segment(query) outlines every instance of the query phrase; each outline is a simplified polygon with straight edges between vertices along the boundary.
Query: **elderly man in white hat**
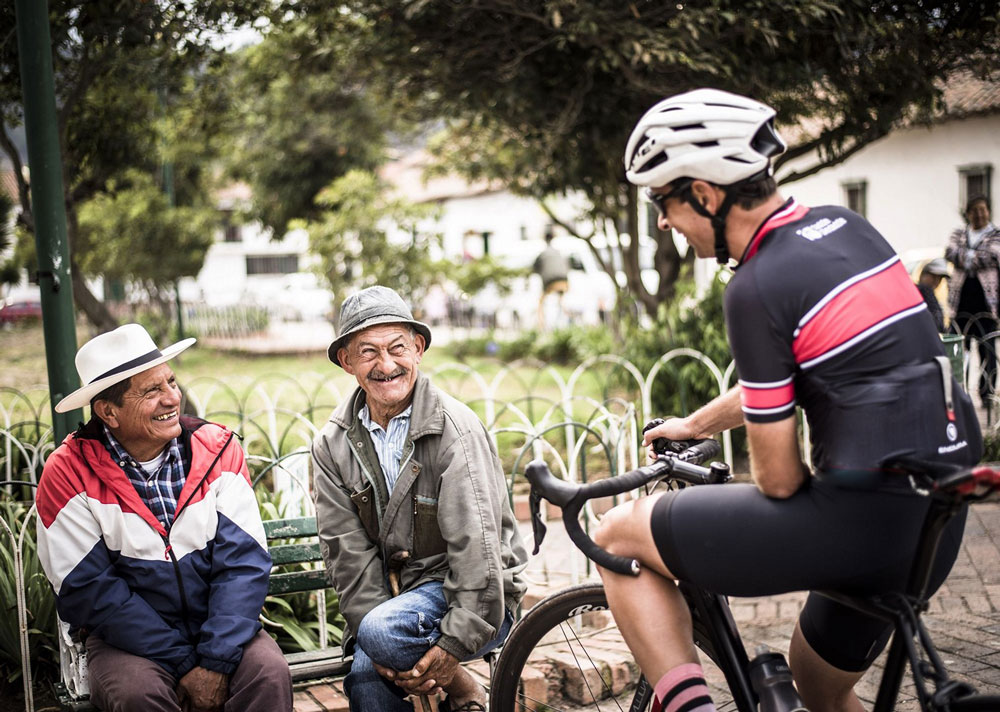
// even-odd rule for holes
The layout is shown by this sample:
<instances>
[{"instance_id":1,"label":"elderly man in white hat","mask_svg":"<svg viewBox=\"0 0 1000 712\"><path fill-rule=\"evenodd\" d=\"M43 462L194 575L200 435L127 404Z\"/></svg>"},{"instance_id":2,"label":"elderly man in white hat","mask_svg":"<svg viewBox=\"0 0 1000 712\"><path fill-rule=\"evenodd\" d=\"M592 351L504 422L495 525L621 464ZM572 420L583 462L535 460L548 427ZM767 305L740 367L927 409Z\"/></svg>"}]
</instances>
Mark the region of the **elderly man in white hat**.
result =
<instances>
[{"instance_id":1,"label":"elderly man in white hat","mask_svg":"<svg viewBox=\"0 0 1000 712\"><path fill-rule=\"evenodd\" d=\"M432 336L426 324L415 320L403 300L391 289L375 286L348 297L341 307L340 334L329 347L329 359L356 378L359 386L334 413L312 445L320 546L349 631L356 639L353 666L344 683L352 711L413 711L406 694L447 693L441 710L472 712L485 710L485 691L458 663L484 655L504 641L525 587L519 575L527 559L509 503L501 464L487 431L471 409L434 387L417 369Z\"/></svg>"},{"instance_id":2,"label":"elderly man in white hat","mask_svg":"<svg viewBox=\"0 0 1000 712\"><path fill-rule=\"evenodd\" d=\"M69 436L47 459L37 493L39 559L55 591L58 614L87 645L91 699L100 709L145 712L229 710L289 711L293 708L289 668L275 642L260 628L259 615L266 593L271 564L243 450L231 431L219 425L180 415L181 394L168 361L195 342L189 338L160 351L142 326L132 323L93 338L77 353L76 366L84 386L57 403L56 410L63 413L90 404L92 419Z\"/></svg>"}]
</instances>

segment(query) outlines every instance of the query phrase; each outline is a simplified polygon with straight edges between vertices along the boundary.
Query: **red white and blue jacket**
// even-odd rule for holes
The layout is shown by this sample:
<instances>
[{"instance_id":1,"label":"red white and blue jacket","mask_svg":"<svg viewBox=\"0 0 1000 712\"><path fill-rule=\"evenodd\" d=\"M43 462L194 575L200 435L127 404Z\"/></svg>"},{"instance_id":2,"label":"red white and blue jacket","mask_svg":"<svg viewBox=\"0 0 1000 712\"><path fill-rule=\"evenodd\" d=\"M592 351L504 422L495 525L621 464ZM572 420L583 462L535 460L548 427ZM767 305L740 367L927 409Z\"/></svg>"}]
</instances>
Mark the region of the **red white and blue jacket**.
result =
<instances>
[{"instance_id":1,"label":"red white and blue jacket","mask_svg":"<svg viewBox=\"0 0 1000 712\"><path fill-rule=\"evenodd\" d=\"M194 418L182 418L180 442L186 466L186 479L169 533L142 501L124 471L112 460L101 438L99 421L93 420L68 437L47 459L37 493L39 559L57 595L57 611L74 631L85 631L124 651L153 660L177 678L197 665L230 675L241 660L244 645L262 628L258 619L266 594L271 565L257 503L252 489L242 449L229 429Z\"/></svg>"}]
</instances>

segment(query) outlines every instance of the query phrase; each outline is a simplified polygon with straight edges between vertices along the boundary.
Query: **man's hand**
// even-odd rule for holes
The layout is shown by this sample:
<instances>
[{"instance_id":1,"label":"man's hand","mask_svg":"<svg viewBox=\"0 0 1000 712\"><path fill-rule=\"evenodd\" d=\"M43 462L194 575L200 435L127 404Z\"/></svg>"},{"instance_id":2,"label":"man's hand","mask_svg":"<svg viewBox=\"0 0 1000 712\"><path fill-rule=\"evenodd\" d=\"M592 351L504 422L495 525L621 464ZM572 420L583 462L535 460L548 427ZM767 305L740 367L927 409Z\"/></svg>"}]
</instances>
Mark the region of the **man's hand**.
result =
<instances>
[{"instance_id":1,"label":"man's hand","mask_svg":"<svg viewBox=\"0 0 1000 712\"><path fill-rule=\"evenodd\" d=\"M395 680L396 684L410 694L434 694L442 690L449 688L459 668L459 662L457 658L440 647L435 645L417 662L411 670L395 673Z\"/></svg>"},{"instance_id":2,"label":"man's hand","mask_svg":"<svg viewBox=\"0 0 1000 712\"><path fill-rule=\"evenodd\" d=\"M659 438L665 438L673 441L694 439L708 436L695 432L691 425L688 418L679 418L673 417L667 419L662 423L647 431L643 435L643 445L647 447L647 456L650 461L655 460L657 456L652 447L652 442Z\"/></svg>"},{"instance_id":3,"label":"man's hand","mask_svg":"<svg viewBox=\"0 0 1000 712\"><path fill-rule=\"evenodd\" d=\"M228 675L197 666L182 677L177 684L176 692L181 709L190 712L214 712L222 709L228 694Z\"/></svg>"}]
</instances>

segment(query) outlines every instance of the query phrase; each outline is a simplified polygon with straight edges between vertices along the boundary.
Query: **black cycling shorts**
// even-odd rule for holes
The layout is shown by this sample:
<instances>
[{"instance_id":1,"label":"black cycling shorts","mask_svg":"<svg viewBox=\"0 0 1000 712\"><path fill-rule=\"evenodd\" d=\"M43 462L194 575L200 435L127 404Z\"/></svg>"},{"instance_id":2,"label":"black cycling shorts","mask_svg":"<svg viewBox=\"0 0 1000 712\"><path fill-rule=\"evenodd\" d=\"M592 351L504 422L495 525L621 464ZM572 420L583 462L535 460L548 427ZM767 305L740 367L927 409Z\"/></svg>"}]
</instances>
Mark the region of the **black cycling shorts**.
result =
<instances>
[{"instance_id":1,"label":"black cycling shorts","mask_svg":"<svg viewBox=\"0 0 1000 712\"><path fill-rule=\"evenodd\" d=\"M652 508L651 532L666 567L678 578L719 594L752 597L804 590L830 589L857 594L904 590L930 500L913 493L901 478L893 489L863 490L842 488L814 477L790 499L770 499L751 484L691 487L663 495ZM799 618L806 641L826 662L845 671L863 671L884 648L892 629L888 623L811 593ZM965 509L949 524L941 540L931 582L933 592L943 583L958 553L966 517Z\"/></svg>"}]
</instances>

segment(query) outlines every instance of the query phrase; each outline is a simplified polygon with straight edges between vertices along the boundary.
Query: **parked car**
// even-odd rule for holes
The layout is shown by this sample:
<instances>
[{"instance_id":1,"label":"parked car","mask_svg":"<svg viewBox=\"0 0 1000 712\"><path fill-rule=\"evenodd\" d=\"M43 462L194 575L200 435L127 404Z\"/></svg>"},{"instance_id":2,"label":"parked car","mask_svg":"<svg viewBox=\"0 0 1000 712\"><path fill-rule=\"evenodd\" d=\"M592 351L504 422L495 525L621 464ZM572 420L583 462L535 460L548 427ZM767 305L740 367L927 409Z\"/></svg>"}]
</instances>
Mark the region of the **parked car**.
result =
<instances>
[{"instance_id":1,"label":"parked car","mask_svg":"<svg viewBox=\"0 0 1000 712\"><path fill-rule=\"evenodd\" d=\"M16 323L41 319L42 315L41 303L38 301L25 301L17 302L7 303L0 307L0 324Z\"/></svg>"}]
</instances>

